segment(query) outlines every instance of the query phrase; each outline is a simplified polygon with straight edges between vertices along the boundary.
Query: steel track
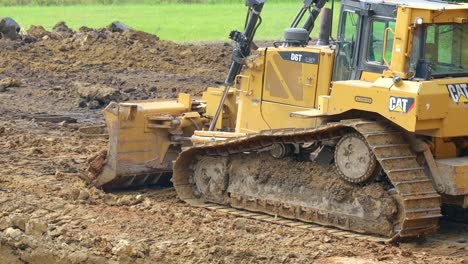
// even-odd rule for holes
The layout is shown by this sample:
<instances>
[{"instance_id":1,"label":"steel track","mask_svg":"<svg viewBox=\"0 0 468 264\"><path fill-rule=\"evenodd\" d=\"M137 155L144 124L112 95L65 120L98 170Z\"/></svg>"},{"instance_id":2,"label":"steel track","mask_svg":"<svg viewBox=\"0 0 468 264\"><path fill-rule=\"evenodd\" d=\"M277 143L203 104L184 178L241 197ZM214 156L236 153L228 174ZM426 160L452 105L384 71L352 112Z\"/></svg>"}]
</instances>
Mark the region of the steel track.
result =
<instances>
[{"instance_id":1,"label":"steel track","mask_svg":"<svg viewBox=\"0 0 468 264\"><path fill-rule=\"evenodd\" d=\"M440 197L433 188L431 181L425 173L424 168L419 165L408 143L403 136L402 132L384 123L374 122L363 120L347 120L340 122L328 124L315 129L280 129L264 131L242 137L220 141L206 143L188 148L181 153L174 166L173 182L179 198L194 206L203 207L211 209L216 208L241 215L246 215L245 210L264 213L291 219L283 221L299 220L354 231L350 224L353 220L343 216L330 214L330 212L322 212L313 208L306 208L282 202L264 200L253 197L247 197L239 196L226 198L222 205L214 206L202 196L198 192L193 179L194 173L192 169L199 156L226 156L259 150L270 146L274 143L305 143L324 140L338 137L350 132L359 132L367 141L388 178L394 187L394 191L399 198L400 208L400 216L393 234L388 238L375 238L381 241L403 237L413 237L433 233L437 230L440 213ZM270 219L263 214L249 213L254 219ZM345 232L357 237L362 236L346 231L336 231ZM297 221L286 222L296 226Z\"/></svg>"}]
</instances>

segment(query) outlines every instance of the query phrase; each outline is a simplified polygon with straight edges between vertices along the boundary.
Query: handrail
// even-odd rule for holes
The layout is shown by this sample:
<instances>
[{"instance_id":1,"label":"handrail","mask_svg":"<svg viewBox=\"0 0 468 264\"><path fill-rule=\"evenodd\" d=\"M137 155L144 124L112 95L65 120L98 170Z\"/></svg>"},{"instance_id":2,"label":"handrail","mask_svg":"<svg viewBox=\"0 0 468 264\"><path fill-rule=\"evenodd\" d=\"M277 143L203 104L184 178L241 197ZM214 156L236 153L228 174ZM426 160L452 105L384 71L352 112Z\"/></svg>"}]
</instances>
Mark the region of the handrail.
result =
<instances>
[{"instance_id":1,"label":"handrail","mask_svg":"<svg viewBox=\"0 0 468 264\"><path fill-rule=\"evenodd\" d=\"M390 68L390 65L386 59L386 55L387 45L388 31L391 31L394 36L395 34L395 33L392 28L388 27L387 27L384 32L383 48L382 55L383 60L387 67Z\"/></svg>"}]
</instances>

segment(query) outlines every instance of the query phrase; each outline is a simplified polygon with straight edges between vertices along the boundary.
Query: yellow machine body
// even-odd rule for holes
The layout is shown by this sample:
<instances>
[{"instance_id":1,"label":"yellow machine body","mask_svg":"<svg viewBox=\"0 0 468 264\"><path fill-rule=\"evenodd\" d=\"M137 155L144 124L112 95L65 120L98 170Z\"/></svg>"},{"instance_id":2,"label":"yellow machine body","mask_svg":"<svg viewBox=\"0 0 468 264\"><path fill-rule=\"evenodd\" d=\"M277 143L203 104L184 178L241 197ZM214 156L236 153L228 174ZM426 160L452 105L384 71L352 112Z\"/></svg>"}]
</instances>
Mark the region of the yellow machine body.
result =
<instances>
[{"instance_id":1,"label":"yellow machine body","mask_svg":"<svg viewBox=\"0 0 468 264\"><path fill-rule=\"evenodd\" d=\"M363 71L359 80L331 81L334 61L334 50L327 47L314 46L302 48L298 47L282 47L257 50L249 59L246 69L238 76L239 96L239 111L236 124L236 133L254 133L261 130L290 127L295 128L308 128L320 126L323 120L345 118L372 117L377 116L387 120L416 135L431 138L433 155L441 173L437 175L439 184L438 191L444 194L458 196L463 206L468 207L468 175L465 170L468 166L468 159L459 156L460 149L455 146L456 141L468 142L468 123L461 121L468 115L468 77L446 78L420 81L408 80L408 67L412 41L412 25L417 18L434 23L468 23L468 8L466 4L460 7L440 12L430 8L398 7L392 52L392 61L387 70L377 73ZM312 63L299 63L294 61L294 56L307 56L316 60ZM463 43L463 52L468 52L468 44ZM461 63L468 68L468 61Z\"/></svg>"},{"instance_id":2,"label":"yellow machine body","mask_svg":"<svg viewBox=\"0 0 468 264\"><path fill-rule=\"evenodd\" d=\"M170 171L170 162L175 159L180 148L190 142L176 139L191 137L197 138L197 142L223 139L276 128L315 128L327 121L358 118L376 118L388 121L402 128L406 133L429 143L432 159L428 157L433 176L433 183L438 192L447 196L447 201L468 207L468 158L462 156L468 145L468 123L464 122L468 113L468 77L459 77L419 80L412 78L413 72L409 69L416 23L449 24L463 25L468 22L468 4L451 5L442 11L437 6L406 3L396 7L397 12L394 21L394 29L386 28L386 35L391 33L392 37L384 41L383 45L387 47L392 60L381 64L385 69L380 72L363 70L356 78L334 81L333 76L337 58L336 49L329 46L309 46L305 47L283 46L257 49L245 61L245 66L229 93L216 127L219 132L204 132L214 115L222 94L222 88L209 88L198 103L196 109L192 106L188 95L182 95L177 102L153 102L129 104L116 104L104 111L110 133L109 154L103 173L110 176L101 177L100 185L120 177L129 179L129 175L148 174L160 169ZM462 49L463 54L468 52L468 35ZM468 65L468 61L462 61L462 65ZM171 145L174 152L170 155Z\"/></svg>"}]
</instances>

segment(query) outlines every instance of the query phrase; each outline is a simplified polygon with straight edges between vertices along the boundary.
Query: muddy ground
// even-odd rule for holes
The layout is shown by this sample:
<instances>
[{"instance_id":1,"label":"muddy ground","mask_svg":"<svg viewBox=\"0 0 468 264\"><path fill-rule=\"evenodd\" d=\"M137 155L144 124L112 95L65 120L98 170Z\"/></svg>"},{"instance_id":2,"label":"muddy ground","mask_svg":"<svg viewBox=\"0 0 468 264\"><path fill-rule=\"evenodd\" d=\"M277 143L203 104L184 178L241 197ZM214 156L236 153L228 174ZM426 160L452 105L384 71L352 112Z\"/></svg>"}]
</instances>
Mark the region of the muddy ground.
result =
<instances>
[{"instance_id":1,"label":"muddy ground","mask_svg":"<svg viewBox=\"0 0 468 264\"><path fill-rule=\"evenodd\" d=\"M106 148L106 137L84 137L77 131L80 127L103 123L100 111L111 100L121 101L160 98L174 98L179 91L198 95L208 86L217 86L223 82L230 58L230 45L225 43L197 45L172 43L141 32L127 31L121 33L83 28L78 32L71 32L61 24L52 33L35 26L23 40L0 40L0 263L378 263L468 263L468 226L443 222L441 232L437 235L402 243L386 244L341 238L326 232L313 232L240 218L189 206L178 200L172 188L160 189L156 188L110 194L86 185L81 178L89 158ZM45 115L60 115L52 120Z\"/></svg>"}]
</instances>

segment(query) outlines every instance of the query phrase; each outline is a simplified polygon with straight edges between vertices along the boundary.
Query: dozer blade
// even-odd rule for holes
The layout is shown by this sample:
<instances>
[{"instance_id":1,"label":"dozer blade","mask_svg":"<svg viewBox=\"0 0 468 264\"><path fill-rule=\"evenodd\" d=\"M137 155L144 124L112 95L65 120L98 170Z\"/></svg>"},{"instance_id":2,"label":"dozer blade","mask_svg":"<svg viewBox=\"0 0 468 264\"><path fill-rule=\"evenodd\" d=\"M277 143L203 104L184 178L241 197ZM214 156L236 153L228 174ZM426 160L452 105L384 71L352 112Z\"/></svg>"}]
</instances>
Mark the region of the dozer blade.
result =
<instances>
[{"instance_id":1,"label":"dozer blade","mask_svg":"<svg viewBox=\"0 0 468 264\"><path fill-rule=\"evenodd\" d=\"M103 110L109 134L108 151L98 155L89 165L89 177L94 185L109 190L123 189L153 185L168 185L172 172L172 161L175 160L181 148L181 142L171 141L174 134L181 136L192 133L185 128L181 128L181 123L176 119L192 109L187 96L184 101L179 97L178 101L147 102L131 103L112 103Z\"/></svg>"}]
</instances>

